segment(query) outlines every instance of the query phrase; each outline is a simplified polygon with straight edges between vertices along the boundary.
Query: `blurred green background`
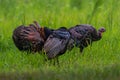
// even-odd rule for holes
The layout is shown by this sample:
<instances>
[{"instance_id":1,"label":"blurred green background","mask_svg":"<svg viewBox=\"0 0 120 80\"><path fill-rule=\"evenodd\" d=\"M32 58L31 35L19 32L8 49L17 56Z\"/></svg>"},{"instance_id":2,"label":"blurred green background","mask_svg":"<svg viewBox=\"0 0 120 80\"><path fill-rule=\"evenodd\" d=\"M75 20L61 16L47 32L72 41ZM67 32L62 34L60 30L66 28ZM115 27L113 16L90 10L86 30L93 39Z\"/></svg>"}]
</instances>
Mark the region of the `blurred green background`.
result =
<instances>
[{"instance_id":1,"label":"blurred green background","mask_svg":"<svg viewBox=\"0 0 120 80\"><path fill-rule=\"evenodd\" d=\"M45 80L89 80L119 80L120 78L120 39L119 35L120 25L120 9L119 4L120 6L120 0L0 0L0 79L5 79L7 80L12 79L17 79L40 80L38 79ZM87 47L84 51L84 55L81 55L78 48L74 48L71 52L67 51L64 55L60 56L60 67L51 65L50 62L44 62L43 56L39 54L34 54L27 55L24 51L24 53L19 51L15 46L13 43L12 38L12 33L15 28L22 24L27 25L33 22L34 20L38 21L41 26L47 26L47 27L56 29L62 26L69 28L78 24L88 24L92 25L97 29L103 26L106 28L106 32L103 34L103 38L100 41L93 43L92 48L91 46Z\"/></svg>"}]
</instances>

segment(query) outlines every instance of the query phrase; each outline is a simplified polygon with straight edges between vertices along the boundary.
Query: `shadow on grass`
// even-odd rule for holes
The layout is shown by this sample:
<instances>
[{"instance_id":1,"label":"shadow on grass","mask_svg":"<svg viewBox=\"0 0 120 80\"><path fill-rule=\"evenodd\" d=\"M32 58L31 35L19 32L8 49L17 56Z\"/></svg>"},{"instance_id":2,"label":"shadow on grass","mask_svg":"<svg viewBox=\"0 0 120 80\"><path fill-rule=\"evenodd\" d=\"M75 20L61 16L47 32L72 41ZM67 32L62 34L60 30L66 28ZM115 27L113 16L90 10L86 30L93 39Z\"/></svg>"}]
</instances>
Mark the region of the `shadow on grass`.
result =
<instances>
[{"instance_id":1,"label":"shadow on grass","mask_svg":"<svg viewBox=\"0 0 120 80\"><path fill-rule=\"evenodd\" d=\"M80 71L76 72L75 73L74 68L71 72L70 70L57 72L53 71L41 71L29 73L25 72L27 73L17 73L19 72L13 73L1 73L0 76L0 80L120 80L120 65L109 65L111 66L104 67L101 71L101 69L94 70L96 69L84 69Z\"/></svg>"}]
</instances>

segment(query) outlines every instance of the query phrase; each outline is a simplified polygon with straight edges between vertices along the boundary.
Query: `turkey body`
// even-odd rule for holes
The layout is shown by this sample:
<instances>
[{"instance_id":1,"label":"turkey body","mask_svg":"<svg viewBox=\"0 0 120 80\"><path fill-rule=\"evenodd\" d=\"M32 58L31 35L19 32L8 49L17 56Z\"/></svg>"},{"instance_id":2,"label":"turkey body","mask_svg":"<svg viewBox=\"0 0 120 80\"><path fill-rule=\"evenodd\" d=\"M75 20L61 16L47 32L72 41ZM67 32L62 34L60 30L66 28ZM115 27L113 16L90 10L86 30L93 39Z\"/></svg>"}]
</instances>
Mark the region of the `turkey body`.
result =
<instances>
[{"instance_id":1,"label":"turkey body","mask_svg":"<svg viewBox=\"0 0 120 80\"><path fill-rule=\"evenodd\" d=\"M59 30L54 30L52 34L49 36L44 45L44 48L43 48L47 57L47 59L50 59L57 58L57 62L58 60L58 56L64 54L65 53L67 49L67 45L69 41L70 37L70 33L66 30L68 29L61 27L63 28L57 29Z\"/></svg>"},{"instance_id":2,"label":"turkey body","mask_svg":"<svg viewBox=\"0 0 120 80\"><path fill-rule=\"evenodd\" d=\"M51 30L46 27L42 28L38 27L38 25L30 24L31 25L27 26L22 25L18 27L13 31L13 36L12 34L13 41L16 47L21 51L38 52L42 50L44 43L47 38L52 32Z\"/></svg>"},{"instance_id":3,"label":"turkey body","mask_svg":"<svg viewBox=\"0 0 120 80\"><path fill-rule=\"evenodd\" d=\"M89 45L92 44L93 41L97 41L101 39L102 37L102 33L105 32L105 28L101 28L97 31L93 26L89 25L83 25L85 24L81 25L77 25L69 29L70 35L71 33L72 38L74 41L74 43L70 44L69 45L73 47L75 44L75 46L80 48L80 52L83 52L83 49Z\"/></svg>"}]
</instances>

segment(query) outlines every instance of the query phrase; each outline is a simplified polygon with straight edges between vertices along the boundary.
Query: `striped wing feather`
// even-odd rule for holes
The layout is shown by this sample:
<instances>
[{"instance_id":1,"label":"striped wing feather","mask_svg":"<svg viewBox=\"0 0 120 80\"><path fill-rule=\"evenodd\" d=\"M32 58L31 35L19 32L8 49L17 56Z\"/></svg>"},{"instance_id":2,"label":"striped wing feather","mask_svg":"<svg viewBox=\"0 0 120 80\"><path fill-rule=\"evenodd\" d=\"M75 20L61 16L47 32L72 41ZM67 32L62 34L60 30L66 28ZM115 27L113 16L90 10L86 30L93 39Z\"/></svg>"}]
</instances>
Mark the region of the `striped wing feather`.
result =
<instances>
[{"instance_id":1,"label":"striped wing feather","mask_svg":"<svg viewBox=\"0 0 120 80\"><path fill-rule=\"evenodd\" d=\"M56 55L58 55L65 47L64 43L63 45L63 40L62 39L54 38L48 38L44 46L44 49L49 60L50 59L56 57Z\"/></svg>"}]
</instances>

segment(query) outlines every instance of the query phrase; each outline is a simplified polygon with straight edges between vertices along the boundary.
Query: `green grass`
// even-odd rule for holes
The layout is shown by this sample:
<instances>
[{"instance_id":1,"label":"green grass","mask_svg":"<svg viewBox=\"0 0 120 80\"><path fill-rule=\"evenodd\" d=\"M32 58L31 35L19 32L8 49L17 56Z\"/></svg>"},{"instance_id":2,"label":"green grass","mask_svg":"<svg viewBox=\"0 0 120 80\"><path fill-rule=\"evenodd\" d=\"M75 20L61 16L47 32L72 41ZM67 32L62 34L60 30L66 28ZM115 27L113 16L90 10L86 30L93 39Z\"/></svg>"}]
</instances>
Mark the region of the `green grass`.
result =
<instances>
[{"instance_id":1,"label":"green grass","mask_svg":"<svg viewBox=\"0 0 120 80\"><path fill-rule=\"evenodd\" d=\"M119 4L120 6L120 1L118 0L64 0L19 0L21 1L13 0L0 0L0 79L4 79L9 80L18 79L39 80L37 79L46 80L81 80L115 80L119 80L120 78L120 39L119 35L120 25L120 9ZM92 47L88 47L84 49L83 55L81 55L78 48L74 48L71 52L67 51L64 55L60 56L60 67L51 65L50 62L44 62L44 59L42 55L38 54L31 54L27 55L24 51L24 53L19 51L15 46L12 40L12 33L14 29L18 26L22 24L27 25L33 22L34 20L38 21L41 26L46 26L50 28L58 28L62 26L69 28L78 24L88 24L92 25L97 29L102 26L106 27L106 31L103 35L103 38L99 41L93 43Z\"/></svg>"}]
</instances>

